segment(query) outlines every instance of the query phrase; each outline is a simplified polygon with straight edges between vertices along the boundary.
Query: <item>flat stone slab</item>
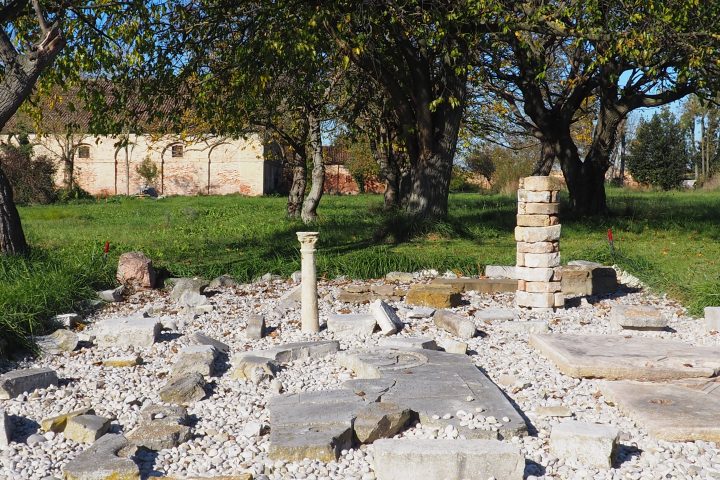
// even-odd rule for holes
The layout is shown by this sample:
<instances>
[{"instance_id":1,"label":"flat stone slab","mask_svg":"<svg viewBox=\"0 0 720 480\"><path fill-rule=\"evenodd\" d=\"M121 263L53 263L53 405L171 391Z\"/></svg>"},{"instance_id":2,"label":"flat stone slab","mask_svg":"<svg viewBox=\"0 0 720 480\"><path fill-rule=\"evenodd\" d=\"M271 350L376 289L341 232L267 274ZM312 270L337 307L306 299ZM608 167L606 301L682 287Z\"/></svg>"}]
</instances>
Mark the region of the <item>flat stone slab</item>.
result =
<instances>
[{"instance_id":1,"label":"flat stone slab","mask_svg":"<svg viewBox=\"0 0 720 480\"><path fill-rule=\"evenodd\" d=\"M214 374L214 363L217 356L217 351L213 345L191 345L181 350L178 355L176 360L171 369L171 377L181 376L196 372L204 376L210 376Z\"/></svg>"},{"instance_id":2,"label":"flat stone slab","mask_svg":"<svg viewBox=\"0 0 720 480\"><path fill-rule=\"evenodd\" d=\"M515 309L491 308L485 308L476 312L474 317L476 321L479 321L485 323L493 323L498 322L513 321L517 315Z\"/></svg>"},{"instance_id":3,"label":"flat stone slab","mask_svg":"<svg viewBox=\"0 0 720 480\"><path fill-rule=\"evenodd\" d=\"M14 370L0 376L0 399L7 399L14 398L25 392L31 392L36 389L45 388L51 385L58 385L58 377L54 370L47 368L36 368L32 369L22 369Z\"/></svg>"},{"instance_id":4,"label":"flat stone slab","mask_svg":"<svg viewBox=\"0 0 720 480\"><path fill-rule=\"evenodd\" d=\"M449 308L459 306L462 302L462 296L454 287L443 284L434 284L427 285L424 284L420 285L413 285L409 290L405 300L408 305L436 308Z\"/></svg>"},{"instance_id":5,"label":"flat stone slab","mask_svg":"<svg viewBox=\"0 0 720 480\"><path fill-rule=\"evenodd\" d=\"M110 429L111 419L91 414L83 414L68 419L63 433L66 439L72 440L81 443L92 443L105 434Z\"/></svg>"},{"instance_id":6,"label":"flat stone slab","mask_svg":"<svg viewBox=\"0 0 720 480\"><path fill-rule=\"evenodd\" d=\"M427 337L410 337L392 336L390 337L382 338L379 342L379 346L385 348L416 349L438 350L438 347L434 339Z\"/></svg>"},{"instance_id":7,"label":"flat stone slab","mask_svg":"<svg viewBox=\"0 0 720 480\"><path fill-rule=\"evenodd\" d=\"M262 357L271 359L281 363L287 363L296 360L311 358L320 358L339 351L340 346L339 341L332 341L298 342L285 344L265 350L258 350L251 352L255 356Z\"/></svg>"},{"instance_id":8,"label":"flat stone slab","mask_svg":"<svg viewBox=\"0 0 720 480\"><path fill-rule=\"evenodd\" d=\"M720 416L720 382L697 382L694 389L676 384L664 384L623 381L621 382L601 382L600 388L606 400L614 404L640 426L648 431L656 439L675 442L698 441L720 442L720 425L717 420Z\"/></svg>"},{"instance_id":9,"label":"flat stone slab","mask_svg":"<svg viewBox=\"0 0 720 480\"><path fill-rule=\"evenodd\" d=\"M431 285L443 285L451 287L457 292L476 291L479 293L492 293L515 292L518 286L517 280L508 278L457 278L453 279L443 278L436 278L431 281Z\"/></svg>"},{"instance_id":10,"label":"flat stone slab","mask_svg":"<svg viewBox=\"0 0 720 480\"><path fill-rule=\"evenodd\" d=\"M407 407L417 413L422 423L443 427L453 424L465 438L502 438L526 434L527 425L499 388L482 373L468 356L432 350L378 349L364 352L345 353L338 356L339 363L355 372L359 379L379 379L380 386L388 389L384 393L374 394L382 402L390 402L402 407ZM460 410L471 411L478 407L484 407L483 415L498 418L507 417L509 421L504 423L497 431L477 429L470 430L460 424L455 414ZM451 414L452 419L442 419L447 414ZM392 382L388 388L388 380Z\"/></svg>"},{"instance_id":11,"label":"flat stone slab","mask_svg":"<svg viewBox=\"0 0 720 480\"><path fill-rule=\"evenodd\" d=\"M553 425L550 436L550 448L554 455L565 460L569 464L584 467L588 466L603 469L607 469L611 467L616 452L619 430L612 426L567 420L558 424Z\"/></svg>"},{"instance_id":12,"label":"flat stone slab","mask_svg":"<svg viewBox=\"0 0 720 480\"><path fill-rule=\"evenodd\" d=\"M140 474L138 466L130 459L117 457L118 452L129 445L128 441L123 435L107 434L100 438L91 446L69 462L63 469L63 479L68 480L140 480Z\"/></svg>"},{"instance_id":13,"label":"flat stone slab","mask_svg":"<svg viewBox=\"0 0 720 480\"><path fill-rule=\"evenodd\" d=\"M208 345L212 346L217 350L222 353L226 354L230 352L230 347L226 344L199 332L194 332L189 336L189 340L191 344L200 345Z\"/></svg>"},{"instance_id":14,"label":"flat stone slab","mask_svg":"<svg viewBox=\"0 0 720 480\"><path fill-rule=\"evenodd\" d=\"M556 364L559 370L565 374L578 378L602 378L614 380L627 380L656 381L698 377L715 377L720 369L720 347L693 346L675 341L643 337L628 337L616 335L577 335L555 334L553 335L530 335L529 343Z\"/></svg>"},{"instance_id":15,"label":"flat stone slab","mask_svg":"<svg viewBox=\"0 0 720 480\"><path fill-rule=\"evenodd\" d=\"M668 320L662 312L656 307L645 305L614 305L610 313L610 320L611 324L617 327L625 329L650 330L664 330L668 325Z\"/></svg>"},{"instance_id":16,"label":"flat stone slab","mask_svg":"<svg viewBox=\"0 0 720 480\"><path fill-rule=\"evenodd\" d=\"M132 317L119 317L105 320L99 323L92 329L96 337L96 342L99 346L136 347L150 347L156 340L160 332L162 325L159 320L154 318Z\"/></svg>"},{"instance_id":17,"label":"flat stone slab","mask_svg":"<svg viewBox=\"0 0 720 480\"><path fill-rule=\"evenodd\" d=\"M44 354L55 355L65 352L71 352L77 347L78 341L78 335L71 331L63 329L59 329L49 335L45 336L37 337L36 340L39 347Z\"/></svg>"},{"instance_id":18,"label":"flat stone slab","mask_svg":"<svg viewBox=\"0 0 720 480\"><path fill-rule=\"evenodd\" d=\"M402 439L383 439L374 443L373 464L377 480L405 480L409 479L426 480L454 480L475 479L522 480L525 467L525 458L517 447L495 440Z\"/></svg>"}]
</instances>

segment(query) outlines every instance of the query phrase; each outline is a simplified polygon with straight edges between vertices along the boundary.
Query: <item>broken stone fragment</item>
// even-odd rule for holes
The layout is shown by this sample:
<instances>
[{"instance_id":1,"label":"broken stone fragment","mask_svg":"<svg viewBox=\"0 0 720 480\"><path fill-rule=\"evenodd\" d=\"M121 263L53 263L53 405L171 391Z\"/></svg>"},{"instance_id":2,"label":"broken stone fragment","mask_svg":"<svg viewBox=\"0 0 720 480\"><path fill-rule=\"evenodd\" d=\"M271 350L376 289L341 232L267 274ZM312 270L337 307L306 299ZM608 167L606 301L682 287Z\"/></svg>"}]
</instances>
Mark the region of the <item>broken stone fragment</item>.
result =
<instances>
[{"instance_id":1,"label":"broken stone fragment","mask_svg":"<svg viewBox=\"0 0 720 480\"><path fill-rule=\"evenodd\" d=\"M385 348L416 349L421 350L425 349L430 350L437 350L438 347L434 339L423 337L405 337L396 336L392 337L382 338L379 342L378 346Z\"/></svg>"},{"instance_id":2,"label":"broken stone fragment","mask_svg":"<svg viewBox=\"0 0 720 480\"><path fill-rule=\"evenodd\" d=\"M204 376L210 376L214 374L214 364L217 354L216 349L210 345L192 345L182 349L178 355L176 362L172 365L171 374L172 377L180 377L185 376L191 373L198 373Z\"/></svg>"},{"instance_id":3,"label":"broken stone fragment","mask_svg":"<svg viewBox=\"0 0 720 480\"><path fill-rule=\"evenodd\" d=\"M52 322L59 324L68 329L72 329L80 323L81 319L80 315L76 313L69 313L57 315L52 318Z\"/></svg>"},{"instance_id":4,"label":"broken stone fragment","mask_svg":"<svg viewBox=\"0 0 720 480\"><path fill-rule=\"evenodd\" d=\"M385 280L392 282L409 283L414 280L414 274L406 272L390 272L385 275Z\"/></svg>"},{"instance_id":5,"label":"broken stone fragment","mask_svg":"<svg viewBox=\"0 0 720 480\"><path fill-rule=\"evenodd\" d=\"M462 339L469 339L475 336L477 330L474 321L468 318L460 316L452 312L445 310L440 310L435 313L433 318L435 325L440 328Z\"/></svg>"},{"instance_id":6,"label":"broken stone fragment","mask_svg":"<svg viewBox=\"0 0 720 480\"><path fill-rule=\"evenodd\" d=\"M570 409L566 407L562 406L540 406L535 408L535 414L541 417L570 417L573 415Z\"/></svg>"},{"instance_id":7,"label":"broken stone fragment","mask_svg":"<svg viewBox=\"0 0 720 480\"><path fill-rule=\"evenodd\" d=\"M201 295L209 285L209 281L196 277L194 278L182 278L176 279L170 294L170 299L174 302L180 302L181 299L184 293L191 292Z\"/></svg>"},{"instance_id":8,"label":"broken stone fragment","mask_svg":"<svg viewBox=\"0 0 720 480\"><path fill-rule=\"evenodd\" d=\"M149 347L154 344L160 332L162 325L158 319L133 316L129 317L117 317L108 319L95 325L93 332L96 337L96 342L98 346L117 347Z\"/></svg>"},{"instance_id":9,"label":"broken stone fragment","mask_svg":"<svg viewBox=\"0 0 720 480\"><path fill-rule=\"evenodd\" d=\"M129 442L137 447L157 451L167 449L174 448L189 440L191 436L190 428L184 425L178 424L167 423L159 421L153 421L149 423L142 424L126 435Z\"/></svg>"},{"instance_id":10,"label":"broken stone fragment","mask_svg":"<svg viewBox=\"0 0 720 480\"><path fill-rule=\"evenodd\" d=\"M138 466L130 459L117 457L117 453L129 444L128 440L122 435L108 434L102 437L91 446L69 462L63 469L64 480L140 480L140 474Z\"/></svg>"},{"instance_id":11,"label":"broken stone fragment","mask_svg":"<svg viewBox=\"0 0 720 480\"><path fill-rule=\"evenodd\" d=\"M84 415L75 416L68 419L63 434L65 438L80 443L92 443L105 434L110 428L111 419L91 414L82 414Z\"/></svg>"},{"instance_id":12,"label":"broken stone fragment","mask_svg":"<svg viewBox=\"0 0 720 480\"><path fill-rule=\"evenodd\" d=\"M373 465L377 480L435 479L452 480L476 479L521 480L524 474L525 464L524 456L517 447L496 440L464 439L381 439L374 443Z\"/></svg>"},{"instance_id":13,"label":"broken stone fragment","mask_svg":"<svg viewBox=\"0 0 720 480\"><path fill-rule=\"evenodd\" d=\"M479 310L474 315L475 320L485 323L489 323L513 321L517 313L513 309L491 308Z\"/></svg>"},{"instance_id":14,"label":"broken stone fragment","mask_svg":"<svg viewBox=\"0 0 720 480\"><path fill-rule=\"evenodd\" d=\"M411 419L412 413L410 409L399 406L393 403L368 403L365 407L358 412L354 422L353 426L357 439L362 443L372 443L381 438L390 438L403 430Z\"/></svg>"},{"instance_id":15,"label":"broken stone fragment","mask_svg":"<svg viewBox=\"0 0 720 480\"><path fill-rule=\"evenodd\" d=\"M245 334L247 339L260 339L264 337L265 331L265 319L263 315L255 314L251 314L247 316L246 325L246 329Z\"/></svg>"},{"instance_id":16,"label":"broken stone fragment","mask_svg":"<svg viewBox=\"0 0 720 480\"><path fill-rule=\"evenodd\" d=\"M210 305L208 297L202 294L195 291L191 291L187 290L189 291L184 291L178 300L177 304L186 309L194 309L205 312L203 307L209 307Z\"/></svg>"},{"instance_id":17,"label":"broken stone fragment","mask_svg":"<svg viewBox=\"0 0 720 480\"><path fill-rule=\"evenodd\" d=\"M325 340L321 341L297 342L285 344L268 349L252 351L252 355L266 358L274 360L280 363L287 363L296 360L306 359L310 358L315 359L324 357L328 355L339 351L340 345L338 341L332 340Z\"/></svg>"},{"instance_id":18,"label":"broken stone fragment","mask_svg":"<svg viewBox=\"0 0 720 480\"><path fill-rule=\"evenodd\" d=\"M447 353L459 354L464 355L467 353L468 345L466 342L461 342L450 339L447 339L443 341L442 345L444 349Z\"/></svg>"},{"instance_id":19,"label":"broken stone fragment","mask_svg":"<svg viewBox=\"0 0 720 480\"><path fill-rule=\"evenodd\" d=\"M140 417L141 423L159 422L173 424L187 425L188 419L187 409L185 407L176 405L167 406L163 405L150 405L140 410Z\"/></svg>"},{"instance_id":20,"label":"broken stone fragment","mask_svg":"<svg viewBox=\"0 0 720 480\"><path fill-rule=\"evenodd\" d=\"M211 345L220 352L227 354L230 350L230 346L220 341L205 335L199 332L194 332L188 337L189 343L197 345Z\"/></svg>"},{"instance_id":21,"label":"broken stone fragment","mask_svg":"<svg viewBox=\"0 0 720 480\"><path fill-rule=\"evenodd\" d=\"M610 320L611 324L619 328L627 329L648 330L664 330L668 325L668 321L664 314L658 308L647 305L614 305L610 313Z\"/></svg>"},{"instance_id":22,"label":"broken stone fragment","mask_svg":"<svg viewBox=\"0 0 720 480\"><path fill-rule=\"evenodd\" d=\"M39 347L44 354L54 355L75 350L78 344L78 336L74 332L64 329L60 329L47 336L36 337L36 340Z\"/></svg>"},{"instance_id":23,"label":"broken stone fragment","mask_svg":"<svg viewBox=\"0 0 720 480\"><path fill-rule=\"evenodd\" d=\"M493 293L514 292L517 288L517 281L513 279L501 278L480 278L462 277L460 278L436 278L431 281L431 286L444 286L452 289L457 292L462 292L475 291L479 293Z\"/></svg>"},{"instance_id":24,"label":"broken stone fragment","mask_svg":"<svg viewBox=\"0 0 720 480\"><path fill-rule=\"evenodd\" d=\"M120 284L137 288L154 288L156 281L156 273L153 267L151 259L146 256L141 252L128 252L121 255L118 262L117 279Z\"/></svg>"},{"instance_id":25,"label":"broken stone fragment","mask_svg":"<svg viewBox=\"0 0 720 480\"><path fill-rule=\"evenodd\" d=\"M207 288L214 290L220 288L224 288L237 287L239 284L232 276L228 275L222 275L217 277L210 282Z\"/></svg>"},{"instance_id":26,"label":"broken stone fragment","mask_svg":"<svg viewBox=\"0 0 720 480\"><path fill-rule=\"evenodd\" d=\"M231 378L237 380L249 380L254 384L258 384L264 380L274 378L275 374L279 367L276 362L267 358L249 354L244 354L234 361L234 368L231 374Z\"/></svg>"},{"instance_id":27,"label":"broken stone fragment","mask_svg":"<svg viewBox=\"0 0 720 480\"><path fill-rule=\"evenodd\" d=\"M708 331L720 331L720 307L712 306L714 307L704 307L704 319L707 332Z\"/></svg>"},{"instance_id":28,"label":"broken stone fragment","mask_svg":"<svg viewBox=\"0 0 720 480\"><path fill-rule=\"evenodd\" d=\"M96 292L99 299L105 302L111 303L120 302L123 300L123 296L126 288L122 285L116 288Z\"/></svg>"},{"instance_id":29,"label":"broken stone fragment","mask_svg":"<svg viewBox=\"0 0 720 480\"><path fill-rule=\"evenodd\" d=\"M548 333L550 330L547 322L543 321L511 321L496 325L496 329L509 333L524 334L541 334Z\"/></svg>"},{"instance_id":30,"label":"broken stone fragment","mask_svg":"<svg viewBox=\"0 0 720 480\"><path fill-rule=\"evenodd\" d=\"M406 317L412 319L417 319L428 318L434 315L436 310L434 308L424 307L417 307L412 309L409 313L407 313Z\"/></svg>"},{"instance_id":31,"label":"broken stone fragment","mask_svg":"<svg viewBox=\"0 0 720 480\"><path fill-rule=\"evenodd\" d=\"M14 398L25 392L31 392L37 389L46 388L52 385L58 386L58 377L54 370L47 368L34 368L30 369L22 369L14 370L0 376L0 399L7 399Z\"/></svg>"},{"instance_id":32,"label":"broken stone fragment","mask_svg":"<svg viewBox=\"0 0 720 480\"><path fill-rule=\"evenodd\" d=\"M180 377L171 377L167 384L159 392L160 398L164 401L172 404L188 406L204 398L206 393L205 388L206 383L202 374L194 372Z\"/></svg>"},{"instance_id":33,"label":"broken stone fragment","mask_svg":"<svg viewBox=\"0 0 720 480\"><path fill-rule=\"evenodd\" d=\"M327 330L334 333L337 337L357 337L370 336L375 329L377 322L374 316L366 314L332 314L328 316L327 325Z\"/></svg>"},{"instance_id":34,"label":"broken stone fragment","mask_svg":"<svg viewBox=\"0 0 720 480\"><path fill-rule=\"evenodd\" d=\"M377 300L370 305L370 313L372 314L381 330L384 335L391 335L396 333L403 328L403 324L394 309L385 302L381 300Z\"/></svg>"},{"instance_id":35,"label":"broken stone fragment","mask_svg":"<svg viewBox=\"0 0 720 480\"><path fill-rule=\"evenodd\" d=\"M619 432L617 428L611 426L572 421L565 421L552 427L550 438L550 445L552 453L556 456L563 459L570 465L605 469L610 468L615 454Z\"/></svg>"},{"instance_id":36,"label":"broken stone fragment","mask_svg":"<svg viewBox=\"0 0 720 480\"><path fill-rule=\"evenodd\" d=\"M515 279L516 277L515 266L508 266L490 265L485 266L485 276L491 278L504 278Z\"/></svg>"},{"instance_id":37,"label":"broken stone fragment","mask_svg":"<svg viewBox=\"0 0 720 480\"><path fill-rule=\"evenodd\" d=\"M113 357L102 361L102 365L106 367L115 368L124 368L136 366L142 364L142 358L138 356L129 356L127 357Z\"/></svg>"},{"instance_id":38,"label":"broken stone fragment","mask_svg":"<svg viewBox=\"0 0 720 480\"><path fill-rule=\"evenodd\" d=\"M65 430L68 420L77 416L95 413L93 409L89 407L87 407L56 416L44 419L41 422L41 430L45 432L51 431L57 433L63 432Z\"/></svg>"}]
</instances>

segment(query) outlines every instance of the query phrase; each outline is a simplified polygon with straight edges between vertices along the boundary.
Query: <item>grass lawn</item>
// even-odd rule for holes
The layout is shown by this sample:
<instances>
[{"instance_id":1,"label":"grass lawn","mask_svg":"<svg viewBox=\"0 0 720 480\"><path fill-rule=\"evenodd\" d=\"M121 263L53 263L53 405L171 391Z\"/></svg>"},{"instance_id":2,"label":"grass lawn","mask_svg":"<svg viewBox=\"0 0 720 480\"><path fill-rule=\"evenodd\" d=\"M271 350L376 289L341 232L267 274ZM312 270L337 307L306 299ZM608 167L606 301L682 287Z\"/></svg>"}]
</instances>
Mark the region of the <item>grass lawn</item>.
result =
<instances>
[{"instance_id":1,"label":"grass lawn","mask_svg":"<svg viewBox=\"0 0 720 480\"><path fill-rule=\"evenodd\" d=\"M285 199L278 197L250 198L227 196L223 197L177 197L158 200L119 198L81 204L27 207L20 209L26 232L34 251L32 260L0 260L0 329L15 329L16 337L55 313L72 310L96 288L111 285L118 254L141 249L172 276L200 275L210 277L228 273L243 281L270 272L287 275L299 268L299 246L294 232L306 228L284 217ZM644 193L610 189L608 193L612 216L605 219L579 220L563 215L562 260L585 259L621 265L659 291L680 300L697 315L705 305L720 304L720 223L720 193L673 192L667 193ZM320 205L318 270L321 275L360 278L379 277L391 270L415 271L422 268L451 269L467 274L478 274L486 264L513 264L515 256L513 236L515 201L512 197L459 194L450 196L450 219L411 241L395 244L377 232L393 233L403 219L383 217L380 196L324 197ZM607 245L607 228L614 228L617 250L612 256ZM102 245L110 240L112 248L106 264L102 257Z\"/></svg>"}]
</instances>

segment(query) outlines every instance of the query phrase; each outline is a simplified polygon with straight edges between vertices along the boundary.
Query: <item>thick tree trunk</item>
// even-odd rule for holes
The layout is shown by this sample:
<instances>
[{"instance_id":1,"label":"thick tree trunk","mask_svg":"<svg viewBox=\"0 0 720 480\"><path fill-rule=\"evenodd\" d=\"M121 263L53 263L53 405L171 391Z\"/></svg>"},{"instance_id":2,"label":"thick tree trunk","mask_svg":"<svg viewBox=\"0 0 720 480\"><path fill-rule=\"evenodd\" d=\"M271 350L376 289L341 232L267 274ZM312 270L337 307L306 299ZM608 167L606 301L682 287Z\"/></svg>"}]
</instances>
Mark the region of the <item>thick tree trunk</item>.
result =
<instances>
[{"instance_id":1,"label":"thick tree trunk","mask_svg":"<svg viewBox=\"0 0 720 480\"><path fill-rule=\"evenodd\" d=\"M305 156L301 155L296 152L292 152L293 157L292 170L292 184L288 195L287 208L287 215L291 218L299 218L300 216L302 205L305 195L307 179L307 164Z\"/></svg>"},{"instance_id":2,"label":"thick tree trunk","mask_svg":"<svg viewBox=\"0 0 720 480\"><path fill-rule=\"evenodd\" d=\"M322 144L320 120L313 111L308 116L310 143L312 154L313 166L311 176L311 189L303 204L302 209L301 218L306 225L317 220L317 209L324 190L325 170L322 155Z\"/></svg>"},{"instance_id":3,"label":"thick tree trunk","mask_svg":"<svg viewBox=\"0 0 720 480\"><path fill-rule=\"evenodd\" d=\"M0 253L11 255L20 255L28 252L28 248L21 224L20 218L13 199L13 195L11 186L0 166Z\"/></svg>"},{"instance_id":4,"label":"thick tree trunk","mask_svg":"<svg viewBox=\"0 0 720 480\"><path fill-rule=\"evenodd\" d=\"M74 163L73 158L69 156L63 159L63 184L64 188L68 190L72 190L74 182Z\"/></svg>"}]
</instances>

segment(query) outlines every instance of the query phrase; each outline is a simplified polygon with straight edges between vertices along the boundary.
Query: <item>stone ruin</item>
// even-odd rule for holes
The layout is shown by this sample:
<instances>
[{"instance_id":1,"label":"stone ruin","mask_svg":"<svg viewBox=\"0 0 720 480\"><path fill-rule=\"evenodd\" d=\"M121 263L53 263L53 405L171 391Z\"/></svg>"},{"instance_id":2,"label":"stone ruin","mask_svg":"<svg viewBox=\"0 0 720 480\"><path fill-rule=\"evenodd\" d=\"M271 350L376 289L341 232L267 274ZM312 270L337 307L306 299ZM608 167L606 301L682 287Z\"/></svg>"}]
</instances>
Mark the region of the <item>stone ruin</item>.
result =
<instances>
[{"instance_id":1,"label":"stone ruin","mask_svg":"<svg viewBox=\"0 0 720 480\"><path fill-rule=\"evenodd\" d=\"M560 181L554 177L544 176L534 176L520 179L520 187L518 191L518 203L517 226L515 230L515 238L517 243L516 272L518 282L516 294L516 303L518 307L542 311L550 311L564 307L564 296L562 292L559 242L561 231L558 214L559 210L558 196L560 188Z\"/></svg>"}]
</instances>

